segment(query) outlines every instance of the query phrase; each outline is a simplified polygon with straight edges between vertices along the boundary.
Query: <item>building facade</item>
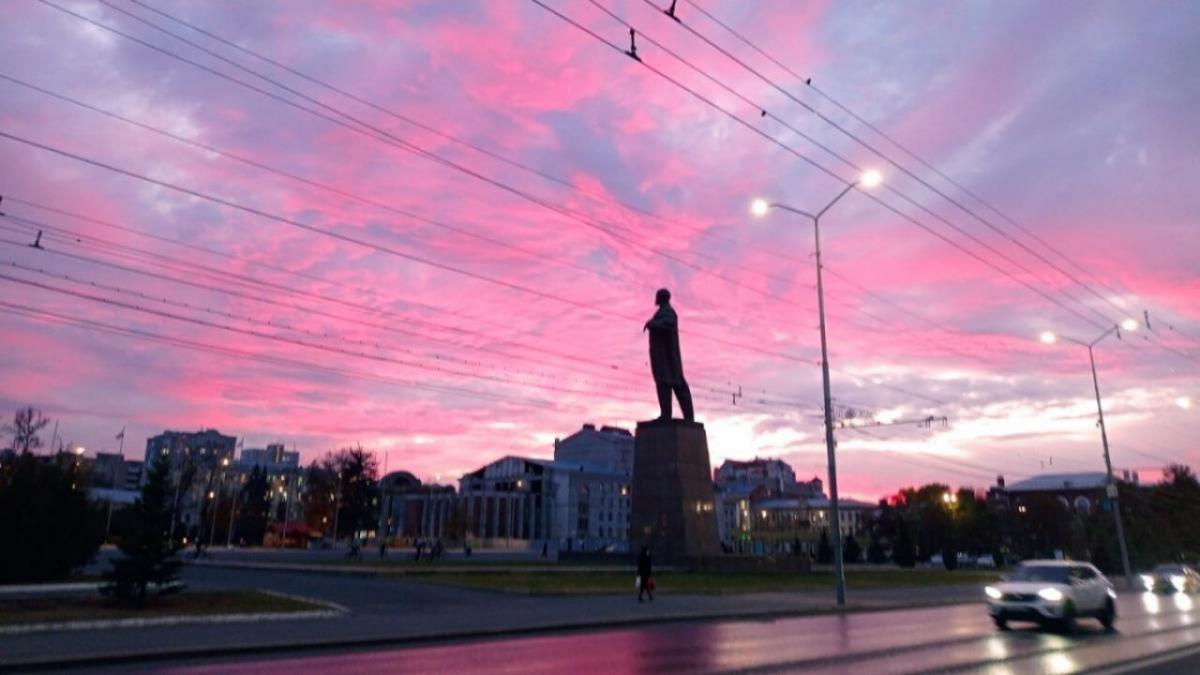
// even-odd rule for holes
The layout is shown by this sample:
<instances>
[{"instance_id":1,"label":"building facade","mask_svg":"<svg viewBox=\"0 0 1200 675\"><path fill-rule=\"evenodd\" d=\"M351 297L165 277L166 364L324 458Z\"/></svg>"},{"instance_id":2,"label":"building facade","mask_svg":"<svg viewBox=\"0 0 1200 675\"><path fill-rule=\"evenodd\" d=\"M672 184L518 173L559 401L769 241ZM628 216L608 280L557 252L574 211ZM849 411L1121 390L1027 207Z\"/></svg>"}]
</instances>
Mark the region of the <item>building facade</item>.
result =
<instances>
[{"instance_id":1,"label":"building facade","mask_svg":"<svg viewBox=\"0 0 1200 675\"><path fill-rule=\"evenodd\" d=\"M204 517L206 510L216 499L235 457L237 437L224 435L213 428L196 432L167 431L146 440L145 465L150 466L162 456L170 461L172 480L178 487L174 496L174 505L184 532L175 535L196 536L208 525ZM145 469L142 473L143 482L148 473Z\"/></svg>"},{"instance_id":2,"label":"building facade","mask_svg":"<svg viewBox=\"0 0 1200 675\"><path fill-rule=\"evenodd\" d=\"M439 538L455 541L462 537L479 546L544 550L548 553L583 551L627 551L633 457L633 436L628 430L587 424L574 434L555 441L553 460L508 455L460 477L458 490L444 486L426 486L406 471L389 474L384 490L385 531L389 536L407 538Z\"/></svg>"}]
</instances>

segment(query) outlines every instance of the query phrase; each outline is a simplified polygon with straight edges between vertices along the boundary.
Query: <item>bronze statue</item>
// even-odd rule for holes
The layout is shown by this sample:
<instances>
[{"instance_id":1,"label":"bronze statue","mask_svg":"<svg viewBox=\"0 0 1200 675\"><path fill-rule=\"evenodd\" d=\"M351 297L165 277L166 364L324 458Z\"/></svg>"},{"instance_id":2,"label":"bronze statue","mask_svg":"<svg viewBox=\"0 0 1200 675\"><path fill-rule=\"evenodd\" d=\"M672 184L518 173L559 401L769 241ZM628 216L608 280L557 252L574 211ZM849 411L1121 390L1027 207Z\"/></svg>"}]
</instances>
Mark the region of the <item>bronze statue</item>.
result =
<instances>
[{"instance_id":1,"label":"bronze statue","mask_svg":"<svg viewBox=\"0 0 1200 675\"><path fill-rule=\"evenodd\" d=\"M667 420L672 418L672 391L678 400L685 420L694 422L694 414L690 390L684 378L679 340L677 314L670 304L670 292L666 288L657 290L655 302L658 308L655 314L644 326L644 332L649 330L649 354L652 373L655 381L660 408L660 420Z\"/></svg>"}]
</instances>

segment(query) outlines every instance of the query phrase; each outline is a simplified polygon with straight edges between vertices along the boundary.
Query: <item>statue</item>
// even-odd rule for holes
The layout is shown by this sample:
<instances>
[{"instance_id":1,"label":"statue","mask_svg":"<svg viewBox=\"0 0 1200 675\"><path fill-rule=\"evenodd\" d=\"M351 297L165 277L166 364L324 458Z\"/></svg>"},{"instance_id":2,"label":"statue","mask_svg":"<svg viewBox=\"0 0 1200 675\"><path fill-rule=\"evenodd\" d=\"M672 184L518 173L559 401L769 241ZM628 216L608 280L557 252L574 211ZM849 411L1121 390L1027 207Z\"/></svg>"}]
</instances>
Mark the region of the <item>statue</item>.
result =
<instances>
[{"instance_id":1,"label":"statue","mask_svg":"<svg viewBox=\"0 0 1200 675\"><path fill-rule=\"evenodd\" d=\"M679 340L677 314L670 304L670 291L664 288L657 291L655 302L658 308L654 315L644 326L644 332L649 330L649 354L652 373L655 381L660 408L660 420L669 420L672 416L672 391L678 400L685 420L694 422L694 414L690 390L684 378Z\"/></svg>"}]
</instances>

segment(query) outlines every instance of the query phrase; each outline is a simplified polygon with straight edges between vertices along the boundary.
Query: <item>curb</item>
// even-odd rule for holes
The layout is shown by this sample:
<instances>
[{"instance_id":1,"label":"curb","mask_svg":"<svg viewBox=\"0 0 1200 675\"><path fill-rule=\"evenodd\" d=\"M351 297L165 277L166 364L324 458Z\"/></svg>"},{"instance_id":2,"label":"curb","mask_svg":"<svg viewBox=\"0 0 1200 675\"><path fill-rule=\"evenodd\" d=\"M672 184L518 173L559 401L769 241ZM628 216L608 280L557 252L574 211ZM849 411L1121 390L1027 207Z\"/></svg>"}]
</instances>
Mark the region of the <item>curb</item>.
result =
<instances>
[{"instance_id":1,"label":"curb","mask_svg":"<svg viewBox=\"0 0 1200 675\"><path fill-rule=\"evenodd\" d=\"M498 567L482 566L475 568L467 566L433 567L411 567L376 565L357 567L342 565L319 566L300 563L284 563L253 561L221 561L217 560L197 561L191 560L184 563L189 566L219 568L351 576L363 576L416 577L434 574L481 573L506 574L539 573L546 574L583 572L604 573L635 573L632 565L621 567ZM670 566L661 566L658 571L676 571Z\"/></svg>"},{"instance_id":2,"label":"curb","mask_svg":"<svg viewBox=\"0 0 1200 675\"><path fill-rule=\"evenodd\" d=\"M963 600L950 600L881 607L877 606L827 607L792 610L779 610L649 617L630 617L603 621L589 620L512 628L477 629L425 635L323 640L303 643L283 642L219 647L220 656L214 658L215 648L167 650L150 650L118 654L71 657L50 660L18 662L0 662L0 669L7 671L37 671L199 659L214 663L230 658L281 653L304 654L351 649L388 647L406 648L491 639L542 636L631 627L717 621L765 621L790 618L873 612L895 612L971 603Z\"/></svg>"},{"instance_id":3,"label":"curb","mask_svg":"<svg viewBox=\"0 0 1200 675\"><path fill-rule=\"evenodd\" d=\"M0 596L38 594L51 594L95 591L105 584L101 582L79 582L73 583L25 584L0 586Z\"/></svg>"},{"instance_id":4,"label":"curb","mask_svg":"<svg viewBox=\"0 0 1200 675\"><path fill-rule=\"evenodd\" d=\"M171 615L154 617L31 623L0 626L0 636L21 635L40 632L93 630L183 625L245 623L249 622L336 618L350 613L349 609L339 604L313 598L263 589L255 589L258 593L324 607L325 609L276 612L195 615Z\"/></svg>"}]
</instances>

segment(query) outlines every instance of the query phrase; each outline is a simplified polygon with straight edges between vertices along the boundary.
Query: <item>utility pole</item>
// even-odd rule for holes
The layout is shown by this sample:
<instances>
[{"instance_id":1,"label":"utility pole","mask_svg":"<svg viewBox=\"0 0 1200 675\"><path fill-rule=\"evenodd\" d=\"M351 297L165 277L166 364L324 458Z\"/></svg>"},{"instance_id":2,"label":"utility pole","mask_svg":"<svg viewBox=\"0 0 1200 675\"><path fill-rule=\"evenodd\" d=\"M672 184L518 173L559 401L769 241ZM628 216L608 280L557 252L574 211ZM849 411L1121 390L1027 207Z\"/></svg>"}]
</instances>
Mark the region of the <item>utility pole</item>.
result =
<instances>
[{"instance_id":1,"label":"utility pole","mask_svg":"<svg viewBox=\"0 0 1200 675\"><path fill-rule=\"evenodd\" d=\"M1122 324L1113 326L1090 342L1086 342L1070 337L1057 335L1049 331L1042 333L1041 341L1046 344L1053 344L1060 338L1069 342L1085 347L1088 352L1098 414L1098 423L1101 431L1103 452L1107 476L1106 496L1111 501L1123 570L1128 589L1134 588L1134 584L1119 504L1119 491L1113 472L1107 435L1098 383L1098 379L1094 356L1094 346L1113 333L1121 340L1121 329L1132 331L1137 329L1137 322L1127 318Z\"/></svg>"},{"instance_id":2,"label":"utility pole","mask_svg":"<svg viewBox=\"0 0 1200 675\"><path fill-rule=\"evenodd\" d=\"M341 502L341 495L342 487L341 482L342 478L340 470L337 473L337 485L335 497L335 513L333 531L333 539L335 547L337 542L339 521Z\"/></svg>"},{"instance_id":3,"label":"utility pole","mask_svg":"<svg viewBox=\"0 0 1200 675\"><path fill-rule=\"evenodd\" d=\"M113 503L117 486L117 480L116 469L115 466L111 478L111 486L114 493L109 495L107 509L106 526L104 540L107 543L110 534L113 509ZM116 438L119 440L119 456L120 454L123 467L124 462L123 447L125 432L124 426Z\"/></svg>"},{"instance_id":4,"label":"utility pole","mask_svg":"<svg viewBox=\"0 0 1200 675\"><path fill-rule=\"evenodd\" d=\"M284 477L284 486L282 490L282 494L284 511L284 522L282 534L280 541L280 548L286 548L287 533L289 522L290 511L288 499L289 477L285 472Z\"/></svg>"},{"instance_id":5,"label":"utility pole","mask_svg":"<svg viewBox=\"0 0 1200 675\"><path fill-rule=\"evenodd\" d=\"M232 548L232 537L234 529L234 522L237 506L237 502L240 491L240 488L236 488L233 492L233 498L229 520L229 524L227 532L227 549Z\"/></svg>"},{"instance_id":6,"label":"utility pole","mask_svg":"<svg viewBox=\"0 0 1200 675\"><path fill-rule=\"evenodd\" d=\"M1108 498L1111 499L1123 569L1126 582L1128 588L1134 588L1133 577L1130 564L1119 504L1119 490L1114 477L1100 395L1093 351L1093 345L1088 345L1088 352L1092 373L1100 427L1102 436L1102 442L1108 480L1108 484L1106 488Z\"/></svg>"}]
</instances>

